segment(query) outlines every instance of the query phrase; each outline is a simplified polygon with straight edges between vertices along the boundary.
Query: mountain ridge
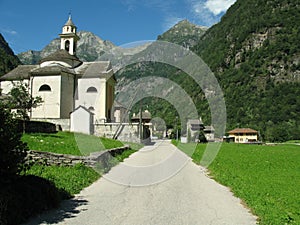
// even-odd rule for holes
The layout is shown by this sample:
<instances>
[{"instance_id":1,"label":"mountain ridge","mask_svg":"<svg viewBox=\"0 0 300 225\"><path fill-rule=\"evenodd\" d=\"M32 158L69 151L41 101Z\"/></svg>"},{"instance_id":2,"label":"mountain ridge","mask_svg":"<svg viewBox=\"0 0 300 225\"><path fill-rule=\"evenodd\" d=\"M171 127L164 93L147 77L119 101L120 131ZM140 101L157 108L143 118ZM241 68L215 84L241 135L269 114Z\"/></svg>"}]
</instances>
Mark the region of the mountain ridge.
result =
<instances>
[{"instance_id":1,"label":"mountain ridge","mask_svg":"<svg viewBox=\"0 0 300 225\"><path fill-rule=\"evenodd\" d=\"M300 117L300 101L298 97L300 93L300 31L299 27L300 15L300 1L282 0L269 0L265 1L253 0L238 0L228 10L219 23L214 25L203 35L198 43L192 50L205 61L215 74L223 90L226 101L228 125L229 129L240 127L251 127L260 131L265 140L274 141L282 141L300 138Z\"/></svg>"},{"instance_id":2,"label":"mountain ridge","mask_svg":"<svg viewBox=\"0 0 300 225\"><path fill-rule=\"evenodd\" d=\"M94 61L98 59L102 55L106 52L116 47L113 43L107 40L104 40L99 37L91 32L87 31L80 31L77 33L80 38L77 45L77 56L83 61ZM43 49L39 51L35 51L31 50L18 54L19 58L23 64L36 64L43 58L58 50L60 47L60 38L55 38L47 45Z\"/></svg>"},{"instance_id":3,"label":"mountain ridge","mask_svg":"<svg viewBox=\"0 0 300 225\"><path fill-rule=\"evenodd\" d=\"M171 42L182 46L186 48L190 48L194 46L200 39L208 29L208 28L203 26L197 25L192 23L186 19L180 21L168 30L162 34L157 37L158 42L160 40Z\"/></svg>"},{"instance_id":4,"label":"mountain ridge","mask_svg":"<svg viewBox=\"0 0 300 225\"><path fill-rule=\"evenodd\" d=\"M14 68L21 63L19 59L14 53L0 32L0 76L4 75L5 74Z\"/></svg>"},{"instance_id":5,"label":"mountain ridge","mask_svg":"<svg viewBox=\"0 0 300 225\"><path fill-rule=\"evenodd\" d=\"M158 40L173 42L193 51L203 59L215 74L224 93L227 110L228 129L239 127L250 127L260 131L264 140L273 141L283 141L291 139L300 139L300 100L298 96L300 96L300 29L297 25L300 20L300 1L282 0L269 0L262 2L255 0L237 0L222 18L220 22L206 30L185 20L180 22L162 35L158 36ZM119 71L116 75L119 82L117 91L130 82L143 76L161 76L178 83L192 98L206 125L210 123L210 110L204 95L200 88L179 69L153 62L146 62L132 65ZM174 126L174 119L177 115L172 105L157 99L144 101L154 117L162 117L167 123L168 127ZM109 53L112 46L114 50L107 59L116 57L114 63L118 63L124 55L130 55L151 47L151 45L146 45L137 51L126 50L124 54L123 49L107 44ZM86 55L81 56L87 60L101 60L101 49L90 54L88 46L82 46ZM30 51L29 55L41 57L41 52ZM89 45L97 38L91 38ZM54 44L55 48L59 48L59 44ZM48 45L50 51L52 45Z\"/></svg>"}]
</instances>

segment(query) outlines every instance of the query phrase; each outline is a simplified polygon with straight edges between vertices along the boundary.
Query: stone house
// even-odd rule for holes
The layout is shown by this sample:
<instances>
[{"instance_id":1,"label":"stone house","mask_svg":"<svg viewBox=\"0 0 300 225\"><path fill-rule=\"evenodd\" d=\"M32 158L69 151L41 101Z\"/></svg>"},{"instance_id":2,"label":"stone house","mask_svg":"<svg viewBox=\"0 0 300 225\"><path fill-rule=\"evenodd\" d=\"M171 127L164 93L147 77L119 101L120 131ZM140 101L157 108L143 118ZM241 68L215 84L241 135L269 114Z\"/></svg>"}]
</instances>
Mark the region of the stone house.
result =
<instances>
[{"instance_id":1,"label":"stone house","mask_svg":"<svg viewBox=\"0 0 300 225\"><path fill-rule=\"evenodd\" d=\"M199 134L199 132L203 132L204 135L207 141L212 142L216 141L215 140L215 131L213 127L214 126L204 126L204 125L201 118L197 119L188 119L187 124L187 131L188 135L192 140L197 139L197 137Z\"/></svg>"}]
</instances>

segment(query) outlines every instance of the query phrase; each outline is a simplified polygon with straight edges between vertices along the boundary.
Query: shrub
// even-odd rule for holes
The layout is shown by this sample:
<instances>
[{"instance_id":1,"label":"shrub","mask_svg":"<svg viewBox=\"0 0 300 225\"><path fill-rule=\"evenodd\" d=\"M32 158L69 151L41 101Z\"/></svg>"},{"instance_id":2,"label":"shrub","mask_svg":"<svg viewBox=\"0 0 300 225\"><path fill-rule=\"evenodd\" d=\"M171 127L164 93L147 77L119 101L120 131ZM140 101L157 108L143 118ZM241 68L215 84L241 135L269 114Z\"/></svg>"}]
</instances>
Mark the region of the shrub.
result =
<instances>
[{"instance_id":1,"label":"shrub","mask_svg":"<svg viewBox=\"0 0 300 225\"><path fill-rule=\"evenodd\" d=\"M1 182L5 182L13 176L18 174L22 168L24 164L25 156L26 158L27 145L22 142L21 139L22 134L17 131L17 123L13 120L12 115L9 110L4 107L4 106L0 104L0 147L1 145L0 152L0 170Z\"/></svg>"}]
</instances>

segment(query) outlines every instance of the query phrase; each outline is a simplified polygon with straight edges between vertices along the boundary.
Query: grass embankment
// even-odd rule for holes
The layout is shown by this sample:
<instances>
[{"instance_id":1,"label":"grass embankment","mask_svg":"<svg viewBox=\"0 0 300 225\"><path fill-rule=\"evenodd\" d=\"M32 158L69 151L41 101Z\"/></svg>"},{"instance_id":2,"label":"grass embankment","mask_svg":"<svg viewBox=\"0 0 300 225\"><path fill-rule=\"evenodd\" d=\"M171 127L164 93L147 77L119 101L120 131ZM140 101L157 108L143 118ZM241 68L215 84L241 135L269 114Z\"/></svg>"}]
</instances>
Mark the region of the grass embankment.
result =
<instances>
[{"instance_id":1,"label":"grass embankment","mask_svg":"<svg viewBox=\"0 0 300 225\"><path fill-rule=\"evenodd\" d=\"M77 133L65 132L60 132L53 134L44 134L40 133L34 134L23 134L22 141L28 144L29 149L63 154L78 155L88 155L92 152L101 151L108 149L119 147L123 146L123 143L117 140L114 140L101 137L100 138L92 135L81 134Z\"/></svg>"},{"instance_id":2,"label":"grass embankment","mask_svg":"<svg viewBox=\"0 0 300 225\"><path fill-rule=\"evenodd\" d=\"M65 154L76 155L88 155L92 152L99 151L123 146L123 143L119 141L90 135L67 132L59 132L55 134L23 134L22 140L28 144L29 149ZM35 164L24 174L35 175L46 179L54 183L57 188L63 190L71 195L71 196L78 193L85 187L91 184L101 176L100 172L107 172L110 168L105 168L96 171L83 165L78 165L73 167L61 166L50 166ZM116 156L108 163L110 167L115 165L131 155L135 151L142 147L142 145L136 144L129 144L133 148L123 152L122 154Z\"/></svg>"},{"instance_id":3,"label":"grass embankment","mask_svg":"<svg viewBox=\"0 0 300 225\"><path fill-rule=\"evenodd\" d=\"M223 144L216 158L208 168L212 177L219 182L231 188L234 194L245 202L259 218L260 224L300 224L300 146L287 144L273 146L255 145L231 144ZM192 157L195 163L199 164L206 146L203 144L198 144L196 149ZM181 147L185 149L189 149L189 144L182 144Z\"/></svg>"},{"instance_id":4,"label":"grass embankment","mask_svg":"<svg viewBox=\"0 0 300 225\"><path fill-rule=\"evenodd\" d=\"M22 176L13 183L8 185L4 188L0 188L0 195L7 196L0 201L0 224L18 224L24 222L29 217L48 209L58 206L61 199L67 199L78 193L84 188L90 185L100 177L101 173L97 172L93 169L80 164L71 167L63 166L51 166L35 164L28 170L22 172ZM123 146L123 143L119 141L82 134L76 134L68 132L59 132L55 134L23 134L22 141L28 144L29 149L63 154L78 155L88 155L92 152L104 150ZM131 149L125 151L121 154L114 156L108 164L112 167L121 161L143 146L138 144L126 143L131 145ZM110 168L105 168L100 172L107 172ZM12 214L18 214L17 218Z\"/></svg>"},{"instance_id":5,"label":"grass embankment","mask_svg":"<svg viewBox=\"0 0 300 225\"><path fill-rule=\"evenodd\" d=\"M58 189L63 191L62 193L68 194L61 197L65 199L69 198L75 194L79 193L83 188L88 186L98 179L101 175L91 168L85 166L81 164L76 165L71 167L63 166L50 166L34 164L27 172L26 170L26 175L34 175L39 177L44 178L54 183L54 184Z\"/></svg>"}]
</instances>

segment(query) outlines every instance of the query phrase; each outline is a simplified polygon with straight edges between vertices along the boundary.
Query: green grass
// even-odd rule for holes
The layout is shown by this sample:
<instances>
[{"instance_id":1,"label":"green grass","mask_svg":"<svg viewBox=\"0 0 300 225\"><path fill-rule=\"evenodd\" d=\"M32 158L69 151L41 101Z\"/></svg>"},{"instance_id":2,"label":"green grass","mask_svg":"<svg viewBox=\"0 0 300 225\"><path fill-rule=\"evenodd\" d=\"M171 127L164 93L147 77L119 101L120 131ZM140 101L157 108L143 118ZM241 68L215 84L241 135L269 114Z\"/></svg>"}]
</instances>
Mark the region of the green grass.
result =
<instances>
[{"instance_id":1,"label":"green grass","mask_svg":"<svg viewBox=\"0 0 300 225\"><path fill-rule=\"evenodd\" d=\"M70 198L81 191L84 188L90 185L99 178L102 174L91 168L80 164L73 166L50 166L37 164L33 164L28 170L24 170L19 177L7 183L0 179L0 224L7 225L20 224L26 222L27 219L44 211L58 207L61 200ZM87 155L91 152L114 148L123 146L122 142L114 140L81 134L76 134L68 132L59 132L55 134L24 134L22 140L28 143L30 149L64 154L81 155ZM139 144L128 143L132 149L126 150L123 153L110 158L107 163L108 167L103 168L102 172L107 172L113 166L114 166L137 150L143 146Z\"/></svg>"},{"instance_id":2,"label":"green grass","mask_svg":"<svg viewBox=\"0 0 300 225\"><path fill-rule=\"evenodd\" d=\"M291 140L289 141L285 142L287 143L296 144L300 144L300 140Z\"/></svg>"},{"instance_id":3,"label":"green grass","mask_svg":"<svg viewBox=\"0 0 300 225\"><path fill-rule=\"evenodd\" d=\"M143 147L144 147L144 145L140 143L126 142L123 143L126 144L130 146L130 149L135 150L137 151Z\"/></svg>"},{"instance_id":4,"label":"green grass","mask_svg":"<svg viewBox=\"0 0 300 225\"><path fill-rule=\"evenodd\" d=\"M108 172L110 169L112 167L123 161L123 160L128 157L133 153L137 151L133 149L127 149L123 153L111 158L109 162L107 162L107 167L103 168L103 167L95 169L79 164L71 167L69 166L49 166L45 165L35 164L27 171L22 173L25 175L33 175L44 178L54 183L57 188L69 194L66 198L73 195L78 193L84 188L90 185L96 180L104 173Z\"/></svg>"},{"instance_id":5,"label":"green grass","mask_svg":"<svg viewBox=\"0 0 300 225\"><path fill-rule=\"evenodd\" d=\"M125 150L122 154L118 155L115 157L117 161L118 160L119 162L123 162L125 158L127 158L132 154L137 151L133 149L127 149L129 150Z\"/></svg>"},{"instance_id":6,"label":"green grass","mask_svg":"<svg viewBox=\"0 0 300 225\"><path fill-rule=\"evenodd\" d=\"M41 177L46 179L54 183L57 188L65 191L72 196L80 192L84 188L88 186L98 179L101 176L97 172L92 169L81 164L78 164L72 167L60 166L50 166L34 164L27 172L26 170L26 175L33 175Z\"/></svg>"},{"instance_id":7,"label":"green grass","mask_svg":"<svg viewBox=\"0 0 300 225\"><path fill-rule=\"evenodd\" d=\"M260 224L300 224L300 146L287 144L273 146L255 145L231 144L223 144L216 158L208 168L212 177L219 182L231 188L234 194L245 202L259 218ZM194 162L199 164L206 146L200 143L192 156ZM184 150L190 148L189 144L182 144L178 147Z\"/></svg>"},{"instance_id":8,"label":"green grass","mask_svg":"<svg viewBox=\"0 0 300 225\"><path fill-rule=\"evenodd\" d=\"M78 133L64 132L59 132L55 134L40 134L42 133L23 134L22 141L28 144L29 149L50 152L65 154L76 155L88 155L92 152L101 151L112 148L120 147L124 145L121 141L104 138L100 138L92 135L87 135Z\"/></svg>"},{"instance_id":9,"label":"green grass","mask_svg":"<svg viewBox=\"0 0 300 225\"><path fill-rule=\"evenodd\" d=\"M121 154L112 157L106 165L99 165L100 169L97 169L98 173L93 169L80 164L73 167L59 166L34 165L24 174L29 175L35 175L44 178L53 182L57 188L64 190L71 195L73 195L77 193L85 187L89 185L97 179L104 173L109 171L111 167L116 165L123 160L142 147L144 145L132 143L125 143L130 145L131 149L125 151ZM63 154L80 155L88 155L92 152L105 150L123 146L123 143L119 141L96 136L67 132L59 132L55 134L23 134L22 140L28 144L29 149Z\"/></svg>"}]
</instances>

